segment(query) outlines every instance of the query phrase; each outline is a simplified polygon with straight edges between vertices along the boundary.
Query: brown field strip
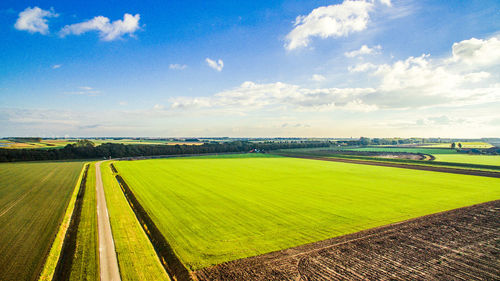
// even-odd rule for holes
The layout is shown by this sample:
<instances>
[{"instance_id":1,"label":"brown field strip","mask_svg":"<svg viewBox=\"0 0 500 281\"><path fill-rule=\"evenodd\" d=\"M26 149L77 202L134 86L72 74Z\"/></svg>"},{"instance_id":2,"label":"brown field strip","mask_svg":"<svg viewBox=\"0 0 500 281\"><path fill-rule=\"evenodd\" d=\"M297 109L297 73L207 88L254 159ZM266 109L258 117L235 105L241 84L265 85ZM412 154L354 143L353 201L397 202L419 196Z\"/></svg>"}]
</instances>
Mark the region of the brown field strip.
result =
<instances>
[{"instance_id":1,"label":"brown field strip","mask_svg":"<svg viewBox=\"0 0 500 281\"><path fill-rule=\"evenodd\" d=\"M405 164L386 162L380 162L368 160L361 160L338 158L323 157L303 156L288 156L286 157L290 157L306 159L326 161L339 162L357 164L370 165L388 167L400 168L430 171L450 173L468 175L483 176L487 177L500 178L500 172L487 171L479 170L475 170L455 168L441 167L431 166L425 165L425 161L421 165Z\"/></svg>"},{"instance_id":2,"label":"brown field strip","mask_svg":"<svg viewBox=\"0 0 500 281\"><path fill-rule=\"evenodd\" d=\"M500 219L500 200L439 213L343 236L249 258L234 261L199 270L194 273L199 280L408 280L500 280Z\"/></svg>"}]
</instances>

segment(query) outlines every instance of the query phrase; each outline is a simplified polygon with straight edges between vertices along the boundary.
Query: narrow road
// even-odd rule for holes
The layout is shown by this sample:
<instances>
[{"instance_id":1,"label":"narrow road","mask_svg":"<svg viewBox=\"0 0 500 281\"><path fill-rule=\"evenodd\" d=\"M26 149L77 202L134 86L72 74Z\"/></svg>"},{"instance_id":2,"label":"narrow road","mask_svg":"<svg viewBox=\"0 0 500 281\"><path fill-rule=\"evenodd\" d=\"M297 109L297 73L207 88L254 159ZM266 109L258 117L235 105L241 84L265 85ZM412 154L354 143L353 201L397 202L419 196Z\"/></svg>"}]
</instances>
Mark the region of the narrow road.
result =
<instances>
[{"instance_id":1,"label":"narrow road","mask_svg":"<svg viewBox=\"0 0 500 281\"><path fill-rule=\"evenodd\" d=\"M96 162L96 182L97 204L98 235L99 239L100 277L100 281L117 281L121 280L120 277L119 270L111 228L109 218L102 181L100 166L101 162Z\"/></svg>"}]
</instances>

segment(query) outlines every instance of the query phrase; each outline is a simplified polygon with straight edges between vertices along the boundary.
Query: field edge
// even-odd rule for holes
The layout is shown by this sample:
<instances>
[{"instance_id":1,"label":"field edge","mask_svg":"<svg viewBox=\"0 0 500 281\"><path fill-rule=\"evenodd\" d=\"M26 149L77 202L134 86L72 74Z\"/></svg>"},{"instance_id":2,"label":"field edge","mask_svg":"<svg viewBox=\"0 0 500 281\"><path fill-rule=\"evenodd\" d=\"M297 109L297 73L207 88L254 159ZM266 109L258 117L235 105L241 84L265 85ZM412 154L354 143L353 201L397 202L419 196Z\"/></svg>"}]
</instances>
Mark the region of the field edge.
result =
<instances>
[{"instance_id":1,"label":"field edge","mask_svg":"<svg viewBox=\"0 0 500 281\"><path fill-rule=\"evenodd\" d=\"M59 229L55 238L53 242L42 271L40 274L39 281L48 281L52 280L57 266L68 228L69 228L75 207L76 200L80 189L81 183L85 170L89 163L85 162L82 168L78 179L76 183L67 208Z\"/></svg>"}]
</instances>

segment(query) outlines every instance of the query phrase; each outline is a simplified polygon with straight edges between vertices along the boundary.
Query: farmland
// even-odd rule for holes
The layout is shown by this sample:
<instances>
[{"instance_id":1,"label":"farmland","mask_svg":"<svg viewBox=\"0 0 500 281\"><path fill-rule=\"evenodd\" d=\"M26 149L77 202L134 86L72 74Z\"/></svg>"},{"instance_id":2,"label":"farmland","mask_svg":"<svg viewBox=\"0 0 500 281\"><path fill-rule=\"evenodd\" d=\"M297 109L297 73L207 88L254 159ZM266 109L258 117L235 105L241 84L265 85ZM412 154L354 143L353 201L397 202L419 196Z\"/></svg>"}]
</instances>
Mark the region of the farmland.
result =
<instances>
[{"instance_id":1,"label":"farmland","mask_svg":"<svg viewBox=\"0 0 500 281\"><path fill-rule=\"evenodd\" d=\"M70 276L70 280L99 280L99 257L97 239L96 201L95 184L95 164L90 164L87 176L80 221L78 228L76 243L76 247L73 259Z\"/></svg>"},{"instance_id":2,"label":"farmland","mask_svg":"<svg viewBox=\"0 0 500 281\"><path fill-rule=\"evenodd\" d=\"M2 280L36 280L43 267L44 263L63 217L70 198L82 168L83 162L31 162L33 163L0 164L0 275Z\"/></svg>"},{"instance_id":3,"label":"farmland","mask_svg":"<svg viewBox=\"0 0 500 281\"><path fill-rule=\"evenodd\" d=\"M439 154L457 154L456 150L443 148L437 148L439 149L431 148L408 147L358 147L356 148L346 148L346 150L354 151L385 152L400 152L413 153L432 154L430 155Z\"/></svg>"},{"instance_id":4,"label":"farmland","mask_svg":"<svg viewBox=\"0 0 500 281\"><path fill-rule=\"evenodd\" d=\"M116 162L116 167L182 261L193 271L215 264L283 249L437 212L488 201L500 198L500 179L422 171L288 158L201 158L195 159L175 159Z\"/></svg>"},{"instance_id":5,"label":"farmland","mask_svg":"<svg viewBox=\"0 0 500 281\"><path fill-rule=\"evenodd\" d=\"M436 160L437 161L449 162L456 163L479 164L480 165L489 165L500 166L500 155L479 155L457 154L435 154Z\"/></svg>"},{"instance_id":6,"label":"farmland","mask_svg":"<svg viewBox=\"0 0 500 281\"><path fill-rule=\"evenodd\" d=\"M136 218L126 199L113 175L108 163L104 163L100 166L106 199L117 257L120 269L121 280L169 280L168 276L162 266L156 254L154 249Z\"/></svg>"},{"instance_id":7,"label":"farmland","mask_svg":"<svg viewBox=\"0 0 500 281\"><path fill-rule=\"evenodd\" d=\"M74 144L80 139L42 139L39 141L19 140L15 139L2 139L0 142L0 148L19 149L43 149L58 148L62 148L68 144ZM159 145L200 145L204 142L194 142L176 141L140 139L90 139L94 144L98 145L106 143L125 144Z\"/></svg>"},{"instance_id":8,"label":"farmland","mask_svg":"<svg viewBox=\"0 0 500 281\"><path fill-rule=\"evenodd\" d=\"M456 145L461 144L462 146L460 147L465 148L489 148L494 147L490 144L485 142L456 142ZM430 144L422 146L420 147L439 148L450 148L452 144L453 143L439 143L435 144Z\"/></svg>"}]
</instances>

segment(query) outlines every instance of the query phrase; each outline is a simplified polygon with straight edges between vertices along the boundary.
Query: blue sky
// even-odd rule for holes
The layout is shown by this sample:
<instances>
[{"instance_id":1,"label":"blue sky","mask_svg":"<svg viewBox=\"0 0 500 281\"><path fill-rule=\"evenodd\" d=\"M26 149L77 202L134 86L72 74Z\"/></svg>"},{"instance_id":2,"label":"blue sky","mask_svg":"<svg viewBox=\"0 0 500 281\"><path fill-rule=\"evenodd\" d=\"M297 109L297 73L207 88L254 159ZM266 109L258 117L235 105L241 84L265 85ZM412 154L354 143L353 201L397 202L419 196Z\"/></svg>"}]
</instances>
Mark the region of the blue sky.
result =
<instances>
[{"instance_id":1,"label":"blue sky","mask_svg":"<svg viewBox=\"0 0 500 281\"><path fill-rule=\"evenodd\" d=\"M143 136L156 137L179 136L306 136L314 137L385 136L498 137L500 130L500 26L500 1L399 1L395 0L323 1L161 1L18 1L0 2L0 136Z\"/></svg>"}]
</instances>

